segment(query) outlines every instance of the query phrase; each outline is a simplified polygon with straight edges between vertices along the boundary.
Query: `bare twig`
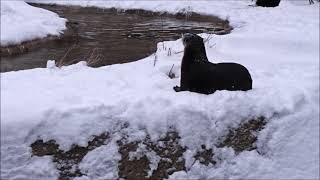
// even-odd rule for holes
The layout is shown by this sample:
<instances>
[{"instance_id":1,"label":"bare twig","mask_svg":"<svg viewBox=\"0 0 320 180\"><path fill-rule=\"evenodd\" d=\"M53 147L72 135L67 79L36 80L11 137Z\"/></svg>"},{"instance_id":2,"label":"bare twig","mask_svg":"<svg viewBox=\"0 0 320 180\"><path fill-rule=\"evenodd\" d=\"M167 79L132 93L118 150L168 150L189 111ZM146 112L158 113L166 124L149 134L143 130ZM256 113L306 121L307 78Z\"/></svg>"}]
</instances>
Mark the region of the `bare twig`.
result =
<instances>
[{"instance_id":1,"label":"bare twig","mask_svg":"<svg viewBox=\"0 0 320 180\"><path fill-rule=\"evenodd\" d=\"M211 45L209 45L209 48L211 48L217 44L215 43Z\"/></svg>"},{"instance_id":2,"label":"bare twig","mask_svg":"<svg viewBox=\"0 0 320 180\"><path fill-rule=\"evenodd\" d=\"M185 13L185 21L189 21L188 20L191 16L192 14L192 10L191 6L188 6Z\"/></svg>"},{"instance_id":3,"label":"bare twig","mask_svg":"<svg viewBox=\"0 0 320 180\"><path fill-rule=\"evenodd\" d=\"M171 48L169 48L168 51L167 56L171 56L172 55L171 50Z\"/></svg>"},{"instance_id":4,"label":"bare twig","mask_svg":"<svg viewBox=\"0 0 320 180\"><path fill-rule=\"evenodd\" d=\"M71 51L76 47L76 44L74 44L74 45L70 47L64 55L59 61L57 64L57 67L61 67L65 65L68 65L76 63L80 61L87 61L87 65L89 66L93 66L99 62L99 61L103 60L104 56L100 53L98 52L98 48L93 48L93 49L89 51L88 55L84 57L80 57L70 60L66 61L66 58Z\"/></svg>"},{"instance_id":5,"label":"bare twig","mask_svg":"<svg viewBox=\"0 0 320 180\"><path fill-rule=\"evenodd\" d=\"M175 64L173 64L170 70L168 75L171 79L175 78L175 74L172 72L174 65Z\"/></svg>"},{"instance_id":6,"label":"bare twig","mask_svg":"<svg viewBox=\"0 0 320 180\"><path fill-rule=\"evenodd\" d=\"M185 51L177 51L179 52L174 52L174 54L178 54L183 52Z\"/></svg>"},{"instance_id":7,"label":"bare twig","mask_svg":"<svg viewBox=\"0 0 320 180\"><path fill-rule=\"evenodd\" d=\"M210 46L209 41L213 38L213 34L209 34L204 40L204 43L208 43L206 44L210 47L208 48L211 48L217 44L215 43L211 45Z\"/></svg>"},{"instance_id":8,"label":"bare twig","mask_svg":"<svg viewBox=\"0 0 320 180\"><path fill-rule=\"evenodd\" d=\"M89 57L86 59L88 67L89 66L94 66L96 64L104 58L104 56L98 52L98 48L95 48L91 50L89 54Z\"/></svg>"},{"instance_id":9,"label":"bare twig","mask_svg":"<svg viewBox=\"0 0 320 180\"><path fill-rule=\"evenodd\" d=\"M166 47L164 42L163 40L162 45L163 50L166 50Z\"/></svg>"},{"instance_id":10,"label":"bare twig","mask_svg":"<svg viewBox=\"0 0 320 180\"><path fill-rule=\"evenodd\" d=\"M76 47L76 44L73 44L67 51L64 55L58 62L57 67L63 67L61 66L66 65L65 59L70 52Z\"/></svg>"},{"instance_id":11,"label":"bare twig","mask_svg":"<svg viewBox=\"0 0 320 180\"><path fill-rule=\"evenodd\" d=\"M157 55L158 54L154 53L154 67L155 67L157 60Z\"/></svg>"},{"instance_id":12,"label":"bare twig","mask_svg":"<svg viewBox=\"0 0 320 180\"><path fill-rule=\"evenodd\" d=\"M206 43L210 41L213 37L213 34L209 34L204 40L204 43Z\"/></svg>"}]
</instances>

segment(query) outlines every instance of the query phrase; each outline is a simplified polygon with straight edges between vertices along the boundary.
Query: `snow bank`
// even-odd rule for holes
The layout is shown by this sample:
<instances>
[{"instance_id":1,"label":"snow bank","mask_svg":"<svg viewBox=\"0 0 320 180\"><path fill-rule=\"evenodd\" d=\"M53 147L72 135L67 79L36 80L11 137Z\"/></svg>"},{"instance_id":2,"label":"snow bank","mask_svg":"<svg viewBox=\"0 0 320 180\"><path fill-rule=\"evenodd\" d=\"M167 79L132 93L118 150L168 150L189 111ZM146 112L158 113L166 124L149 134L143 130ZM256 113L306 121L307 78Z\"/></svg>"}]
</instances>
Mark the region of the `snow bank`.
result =
<instances>
[{"instance_id":1,"label":"snow bank","mask_svg":"<svg viewBox=\"0 0 320 180\"><path fill-rule=\"evenodd\" d=\"M312 5L308 5L308 0L301 0L300 2L295 0L282 0L279 6L275 8L251 7L247 6L255 3L250 0L239 1L235 0L222 1L201 1L201 4L197 1L183 1L185 2L162 0L157 1L143 0L136 1L134 0L110 0L104 1L88 0L84 1L78 0L79 1L71 0L61 0L57 1L53 0L26 0L30 2L51 4L72 5L87 7L93 6L95 7L124 9L122 10L133 9L143 9L156 12L183 13L193 12L210 15L215 15L225 19L230 18L232 24L235 28L250 24L250 29L254 32L265 30L261 32L266 32L281 33L280 31L290 31L288 33L292 35L291 31L295 32L299 31L302 34L306 33L305 36L310 38L310 29L315 28L317 20L319 3ZM293 12L293 9L303 13L304 17ZM296 21L290 21L292 20L296 20L300 22L306 22L296 24ZM258 26L256 21L260 21ZM282 32L282 36L287 33ZM306 18L311 16L311 19ZM282 27L287 26L287 29ZM309 27L302 26L304 25Z\"/></svg>"},{"instance_id":2,"label":"snow bank","mask_svg":"<svg viewBox=\"0 0 320 180\"><path fill-rule=\"evenodd\" d=\"M152 139L157 139L174 127L181 137L181 143L188 148L184 156L187 162L192 162L194 154L202 144L214 149L215 156L221 160L216 166L205 166L197 162L186 164L188 171L175 172L170 178L255 179L263 178L314 179L319 178L319 29L319 3L312 6L295 5L285 1L277 8L256 8L248 7L246 2L215 1L205 2L183 2L175 1L167 5L159 6L164 1L153 1L145 5L138 1L134 3L113 1L84 1L112 7L116 5L126 8L139 8L174 11L180 11L184 3L190 3L194 5L192 10L226 17L230 16L231 23L236 27L232 33L224 36L213 36L206 44L208 58L213 62L237 62L246 66L251 73L253 80L253 90L245 92L218 91L208 96L189 92L174 93L172 87L179 84L180 69L182 44L181 40L159 43L157 51L154 55L136 62L95 68L91 68L82 63L66 67L58 68L49 63L48 67L14 72L1 73L1 176L5 178L29 177L33 178L57 176L51 162L42 158L30 157L29 145L38 138L46 140L55 139L62 149L67 150L74 143L85 146L90 136L106 131L111 132L114 141L89 153L80 164L80 168L86 172L88 176L81 178L117 177L115 161L119 158L115 141L125 133L133 140L143 139L148 131ZM264 116L269 120L266 126L258 135L258 151L245 151L236 156L232 148L218 148L214 145L233 128L253 117ZM39 158L45 166L36 170L35 175L30 175L24 168L36 168L39 162ZM177 78L170 79L167 74L174 63L173 71ZM100 155L104 153L111 153L114 159ZM56 2L59 3L85 3L78 1ZM124 123L129 125L125 130L120 130ZM52 168L51 174L47 174L47 168ZM158 59L154 67L155 55ZM172 55L168 56L169 47ZM210 35L202 34L205 38Z\"/></svg>"},{"instance_id":3,"label":"snow bank","mask_svg":"<svg viewBox=\"0 0 320 180\"><path fill-rule=\"evenodd\" d=\"M9 45L18 44L22 42L36 39L45 37L49 35L61 35L62 31L66 29L65 23L66 19L61 18L56 14L52 12L39 8L33 7L22 1L11 1L1 0L1 46L5 46Z\"/></svg>"}]
</instances>

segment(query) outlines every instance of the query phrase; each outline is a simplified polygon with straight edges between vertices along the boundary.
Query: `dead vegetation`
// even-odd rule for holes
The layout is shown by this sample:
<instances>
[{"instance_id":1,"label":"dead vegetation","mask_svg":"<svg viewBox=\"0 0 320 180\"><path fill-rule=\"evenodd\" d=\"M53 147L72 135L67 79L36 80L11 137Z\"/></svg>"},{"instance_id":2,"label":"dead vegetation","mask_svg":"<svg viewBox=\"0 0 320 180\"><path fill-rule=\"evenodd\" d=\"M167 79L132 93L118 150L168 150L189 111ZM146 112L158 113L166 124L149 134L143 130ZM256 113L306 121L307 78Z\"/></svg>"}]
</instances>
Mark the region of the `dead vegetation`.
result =
<instances>
[{"instance_id":1,"label":"dead vegetation","mask_svg":"<svg viewBox=\"0 0 320 180\"><path fill-rule=\"evenodd\" d=\"M98 48L93 48L89 53L88 57L86 58L85 58L87 62L87 65L93 67L95 66L104 59L104 56L103 55Z\"/></svg>"},{"instance_id":2,"label":"dead vegetation","mask_svg":"<svg viewBox=\"0 0 320 180\"><path fill-rule=\"evenodd\" d=\"M174 64L173 64L168 74L168 76L170 79L174 79L176 77L174 72L171 70L173 70Z\"/></svg>"},{"instance_id":3,"label":"dead vegetation","mask_svg":"<svg viewBox=\"0 0 320 180\"><path fill-rule=\"evenodd\" d=\"M57 67L61 68L60 67L67 65L66 58L68 54L69 56L69 54L76 46L76 44L72 45L60 59L61 60L57 61L57 65L56 63Z\"/></svg>"},{"instance_id":4,"label":"dead vegetation","mask_svg":"<svg viewBox=\"0 0 320 180\"><path fill-rule=\"evenodd\" d=\"M99 63L104 60L104 56L103 55L98 48L94 48L90 50L86 56L86 57L78 59L67 58L72 51L77 48L78 45L77 44L73 44L60 59L61 60L57 61L56 66L60 68L63 66L71 65L80 61L86 61L88 66L93 67L99 66L98 65Z\"/></svg>"}]
</instances>

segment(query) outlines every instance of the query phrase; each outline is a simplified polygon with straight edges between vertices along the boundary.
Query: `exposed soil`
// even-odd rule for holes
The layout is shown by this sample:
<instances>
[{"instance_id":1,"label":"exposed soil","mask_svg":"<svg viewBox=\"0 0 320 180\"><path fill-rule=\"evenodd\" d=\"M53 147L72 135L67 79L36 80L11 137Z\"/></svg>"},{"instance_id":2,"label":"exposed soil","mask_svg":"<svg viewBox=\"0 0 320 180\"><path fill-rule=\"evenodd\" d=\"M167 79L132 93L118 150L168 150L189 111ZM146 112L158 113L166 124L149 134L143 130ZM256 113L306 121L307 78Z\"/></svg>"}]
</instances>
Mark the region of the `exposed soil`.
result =
<instances>
[{"instance_id":1,"label":"exposed soil","mask_svg":"<svg viewBox=\"0 0 320 180\"><path fill-rule=\"evenodd\" d=\"M70 179L73 177L78 177L83 175L79 169L78 165L82 160L87 153L105 144L105 142L109 137L108 133L103 133L97 136L94 136L93 140L88 142L88 146L84 147L76 145L73 145L69 151L64 151L59 149L59 144L57 144L55 140L50 140L46 142L42 140L38 140L31 144L32 151L32 155L39 156L47 156L45 155L53 156L53 162L55 163L56 167L59 172L59 179L62 180Z\"/></svg>"},{"instance_id":2,"label":"exposed soil","mask_svg":"<svg viewBox=\"0 0 320 180\"><path fill-rule=\"evenodd\" d=\"M213 159L214 154L212 148L208 149L207 149L205 145L202 145L201 148L202 149L198 152L197 153L194 157L195 159L199 161L199 163L203 164L207 166L210 164L211 164L215 165L216 163Z\"/></svg>"},{"instance_id":3,"label":"exposed soil","mask_svg":"<svg viewBox=\"0 0 320 180\"><path fill-rule=\"evenodd\" d=\"M126 179L137 179L141 180L150 179L162 179L167 178L173 173L178 171L185 170L185 161L183 155L186 149L179 144L179 137L178 133L174 132L168 132L164 138L160 139L156 142L151 142L147 137L144 142L124 143L124 140L118 142L120 148L119 151L122 157L120 161L118 166L119 170L119 177ZM156 155L160 157L157 167L149 177L147 172L150 171L150 161L146 155L144 155L140 158L130 159L129 154L131 152L136 152L139 143L145 144L148 151L153 151Z\"/></svg>"},{"instance_id":4,"label":"exposed soil","mask_svg":"<svg viewBox=\"0 0 320 180\"><path fill-rule=\"evenodd\" d=\"M121 161L120 159L118 166L119 172L119 177L126 179L146 179L146 177L150 168L149 166L150 162L146 155L143 156L138 159L136 159L130 160L129 155L130 152L133 152L137 150L139 142L126 143L126 144L122 142L118 142L119 148L119 152L121 155Z\"/></svg>"},{"instance_id":5,"label":"exposed soil","mask_svg":"<svg viewBox=\"0 0 320 180\"><path fill-rule=\"evenodd\" d=\"M95 67L119 63L124 63L138 60L148 56L156 51L156 43L161 41L178 39L184 32L201 33L228 34L232 29L227 20L223 20L212 16L205 16L193 13L186 12L175 15L164 13L155 13L143 10L130 10L124 11L113 9L102 9L90 7L85 8L74 6L42 5L36 3L31 5L39 7L52 11L69 20L68 29L63 37L57 37L49 36L48 38L25 42L20 45L4 47L1 47L1 72L34 68L41 67L45 67L47 60L56 60L58 65L69 65L81 61L91 59L90 66Z\"/></svg>"},{"instance_id":6,"label":"exposed soil","mask_svg":"<svg viewBox=\"0 0 320 180\"><path fill-rule=\"evenodd\" d=\"M244 151L248 151L256 149L256 145L255 143L257 139L257 132L261 131L264 127L266 125L266 121L264 117L257 117L259 118L249 120L247 123L241 124L239 128L229 130L229 132L225 139L222 143L217 146L219 147L223 147L227 146L228 147L232 147L235 151L237 153Z\"/></svg>"},{"instance_id":7,"label":"exposed soil","mask_svg":"<svg viewBox=\"0 0 320 180\"><path fill-rule=\"evenodd\" d=\"M183 154L187 149L180 144L180 135L174 130L169 132L162 138L155 142L151 141L148 135L143 141L129 142L124 138L118 141L119 151L121 158L118 164L118 174L119 178L128 179L150 180L165 179L175 172L179 171L186 170ZM32 155L39 156L43 156L48 155L53 157L53 161L56 165L56 167L60 174L59 179L70 179L74 177L78 177L84 175L77 166L79 164L87 153L105 144L110 137L108 133L104 133L93 137L95 138L88 142L88 146L84 147L77 145L73 145L69 151L63 151L59 149L59 145L53 139L46 142L42 140L38 140L31 144L32 151ZM219 148L226 147L231 147L235 150L237 154L243 151L248 151L256 149L255 143L257 139L257 133L264 128L266 121L264 117L258 117L258 118L250 120L246 123L241 124L238 128L230 130L223 142L216 146ZM212 148L208 148L204 145L202 145L199 151L195 154L194 159L205 165L216 165L214 158L215 155ZM159 158L156 168L151 170L151 162L146 152L151 153ZM130 153L135 153L142 144L145 149L140 157L130 157Z\"/></svg>"}]
</instances>

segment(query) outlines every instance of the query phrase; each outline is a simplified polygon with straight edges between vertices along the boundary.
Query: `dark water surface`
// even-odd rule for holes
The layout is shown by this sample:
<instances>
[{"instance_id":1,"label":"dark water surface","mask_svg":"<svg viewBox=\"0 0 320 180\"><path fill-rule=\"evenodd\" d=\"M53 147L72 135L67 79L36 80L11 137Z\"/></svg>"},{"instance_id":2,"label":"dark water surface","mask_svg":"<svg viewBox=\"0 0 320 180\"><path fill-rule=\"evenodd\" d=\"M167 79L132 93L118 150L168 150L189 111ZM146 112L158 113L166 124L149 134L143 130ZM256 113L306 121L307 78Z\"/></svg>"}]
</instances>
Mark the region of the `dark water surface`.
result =
<instances>
[{"instance_id":1,"label":"dark water surface","mask_svg":"<svg viewBox=\"0 0 320 180\"><path fill-rule=\"evenodd\" d=\"M56 60L58 65L69 65L84 60L90 60L89 65L95 67L119 63L123 63L135 61L148 56L156 51L156 43L165 40L175 40L181 37L181 33L187 32L200 33L205 32L219 34L225 34L230 32L231 28L228 22L212 16L202 16L195 14L181 14L173 15L156 13L140 10L135 10L121 11L114 9L84 8L74 6L70 7L53 5L46 5L32 4L32 5L50 10L69 20L68 26L69 28L68 33L69 35L58 40L51 40L41 44L40 46L22 54L8 56L1 53L1 72L34 68L39 67L45 67L47 60Z\"/></svg>"}]
</instances>

